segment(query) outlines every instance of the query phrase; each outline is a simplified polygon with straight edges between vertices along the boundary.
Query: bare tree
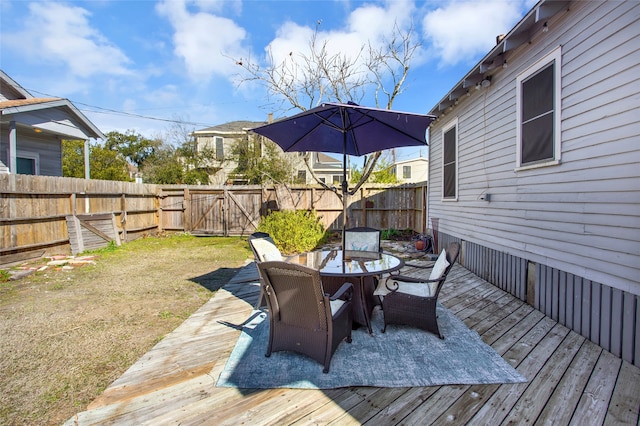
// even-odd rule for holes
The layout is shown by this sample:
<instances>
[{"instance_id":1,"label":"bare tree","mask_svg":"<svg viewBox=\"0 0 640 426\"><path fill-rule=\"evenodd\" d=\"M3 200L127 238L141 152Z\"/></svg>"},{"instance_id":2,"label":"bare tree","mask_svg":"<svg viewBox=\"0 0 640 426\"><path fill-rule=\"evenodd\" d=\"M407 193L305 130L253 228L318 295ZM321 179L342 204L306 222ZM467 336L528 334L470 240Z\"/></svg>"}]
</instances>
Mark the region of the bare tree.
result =
<instances>
[{"instance_id":1,"label":"bare tree","mask_svg":"<svg viewBox=\"0 0 640 426\"><path fill-rule=\"evenodd\" d=\"M285 114L293 110L304 111L329 101L344 103L350 101L358 103L362 100L368 90L373 90L376 107L380 108L380 98L384 98L384 108L391 109L393 102L402 91L409 71L412 59L420 43L416 38L412 27L402 30L398 25L394 26L389 38L378 44L370 42L362 45L355 54L333 53L329 47L328 40L319 40L319 21L308 45L308 53L291 52L278 64L271 49L267 55L267 65L261 65L249 59L237 59L236 63L244 69L245 73L240 79L240 83L257 82L266 88L273 110ZM365 158L362 177L349 194L354 194L371 175L381 154L377 152ZM341 193L318 179L311 167L308 152L303 159L313 179L327 189L332 190L341 198Z\"/></svg>"}]
</instances>

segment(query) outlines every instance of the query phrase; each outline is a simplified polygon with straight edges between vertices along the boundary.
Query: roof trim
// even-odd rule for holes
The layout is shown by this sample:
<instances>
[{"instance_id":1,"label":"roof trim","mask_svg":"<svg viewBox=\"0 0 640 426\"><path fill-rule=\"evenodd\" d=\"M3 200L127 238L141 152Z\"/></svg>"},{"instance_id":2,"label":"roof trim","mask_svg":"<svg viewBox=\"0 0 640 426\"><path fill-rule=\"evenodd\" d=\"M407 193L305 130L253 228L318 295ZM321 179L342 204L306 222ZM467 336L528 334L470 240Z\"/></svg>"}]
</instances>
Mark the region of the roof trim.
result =
<instances>
[{"instance_id":1,"label":"roof trim","mask_svg":"<svg viewBox=\"0 0 640 426\"><path fill-rule=\"evenodd\" d=\"M540 0L509 33L502 38L498 37L496 46L451 89L431 110L429 114L438 116L449 107L455 104L457 99L469 92L469 88L475 86L487 77L491 77L487 72L502 66L505 62L507 53L528 42L545 24L547 20L561 11L568 9L572 0Z\"/></svg>"},{"instance_id":2,"label":"roof trim","mask_svg":"<svg viewBox=\"0 0 640 426\"><path fill-rule=\"evenodd\" d=\"M4 71L0 70L0 79L4 82L14 91L20 96L26 99L33 98L33 96L25 89L8 75Z\"/></svg>"},{"instance_id":3,"label":"roof trim","mask_svg":"<svg viewBox=\"0 0 640 426\"><path fill-rule=\"evenodd\" d=\"M18 105L2 108L1 115L4 116L22 113L26 113L39 110L59 108L68 109L72 116L73 116L81 123L84 128L83 133L87 134L88 137L95 138L106 139L106 136L81 112L67 99L59 98L42 98L40 102L28 102L23 105Z\"/></svg>"}]
</instances>

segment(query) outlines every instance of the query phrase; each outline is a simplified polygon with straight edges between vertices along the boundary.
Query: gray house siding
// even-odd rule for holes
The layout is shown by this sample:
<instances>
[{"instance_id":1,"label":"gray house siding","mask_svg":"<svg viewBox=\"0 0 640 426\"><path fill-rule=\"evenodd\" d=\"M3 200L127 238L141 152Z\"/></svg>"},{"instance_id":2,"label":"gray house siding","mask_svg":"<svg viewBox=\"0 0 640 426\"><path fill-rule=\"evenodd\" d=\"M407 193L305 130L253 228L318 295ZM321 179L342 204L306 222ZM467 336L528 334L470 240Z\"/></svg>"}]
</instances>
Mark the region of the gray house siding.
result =
<instances>
[{"instance_id":1,"label":"gray house siding","mask_svg":"<svg viewBox=\"0 0 640 426\"><path fill-rule=\"evenodd\" d=\"M570 2L569 11L562 11L547 20L549 32L537 31L524 45L507 53L507 66L491 69L491 85L461 96L430 128L429 218L438 218L439 240L456 239L463 241L463 264L482 276L532 304L543 312L625 359L640 366L640 300L640 138L640 2L579 2ZM561 51L561 162L552 166L516 169L516 77L558 47ZM442 129L458 119L457 200L443 200Z\"/></svg>"},{"instance_id":2,"label":"gray house siding","mask_svg":"<svg viewBox=\"0 0 640 426\"><path fill-rule=\"evenodd\" d=\"M19 134L20 144L18 147L18 157L25 153L34 154L38 156L38 175L47 176L62 176L62 157L61 142L52 142L51 138L41 138L24 136ZM5 165L7 162L8 146L9 136L7 131L3 128L0 136L1 140L0 147L0 159Z\"/></svg>"}]
</instances>

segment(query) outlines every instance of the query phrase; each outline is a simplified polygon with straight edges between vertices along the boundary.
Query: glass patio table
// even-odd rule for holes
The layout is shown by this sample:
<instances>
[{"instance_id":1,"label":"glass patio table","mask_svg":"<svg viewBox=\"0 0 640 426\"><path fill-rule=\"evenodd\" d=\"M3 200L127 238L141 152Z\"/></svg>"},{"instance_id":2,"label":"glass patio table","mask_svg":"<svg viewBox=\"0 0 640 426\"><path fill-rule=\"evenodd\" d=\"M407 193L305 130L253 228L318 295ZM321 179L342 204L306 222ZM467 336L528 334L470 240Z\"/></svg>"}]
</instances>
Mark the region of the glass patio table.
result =
<instances>
[{"instance_id":1,"label":"glass patio table","mask_svg":"<svg viewBox=\"0 0 640 426\"><path fill-rule=\"evenodd\" d=\"M373 294L376 284L376 277L384 273L396 271L404 266L404 262L399 258L387 253L341 250L336 249L332 250L320 250L291 256L285 259L289 262L300 264L319 270L325 291L332 294L344 283L349 281L355 287L352 301L354 322L367 327L370 334L372 334L371 320L370 316L373 308L378 302Z\"/></svg>"}]
</instances>

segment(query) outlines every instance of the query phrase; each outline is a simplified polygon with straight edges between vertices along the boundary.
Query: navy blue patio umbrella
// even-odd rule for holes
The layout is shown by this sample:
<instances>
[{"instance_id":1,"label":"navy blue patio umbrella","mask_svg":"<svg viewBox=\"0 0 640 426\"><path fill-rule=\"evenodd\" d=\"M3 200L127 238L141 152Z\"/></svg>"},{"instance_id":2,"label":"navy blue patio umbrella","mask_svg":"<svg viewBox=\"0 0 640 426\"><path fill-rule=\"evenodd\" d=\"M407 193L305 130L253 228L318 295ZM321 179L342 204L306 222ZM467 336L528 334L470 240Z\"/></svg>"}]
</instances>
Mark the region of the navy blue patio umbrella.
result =
<instances>
[{"instance_id":1,"label":"navy blue patio umbrella","mask_svg":"<svg viewBox=\"0 0 640 426\"><path fill-rule=\"evenodd\" d=\"M342 183L343 203L343 243L347 217L347 198L349 193L347 178L347 155L360 156L375 152L398 147L426 146L426 131L431 122L435 120L434 116L360 106L354 103L343 104L339 103L324 103L319 106L289 117L250 130L268 138L277 144L286 152L319 152L338 153L343 155L343 179Z\"/></svg>"}]
</instances>

